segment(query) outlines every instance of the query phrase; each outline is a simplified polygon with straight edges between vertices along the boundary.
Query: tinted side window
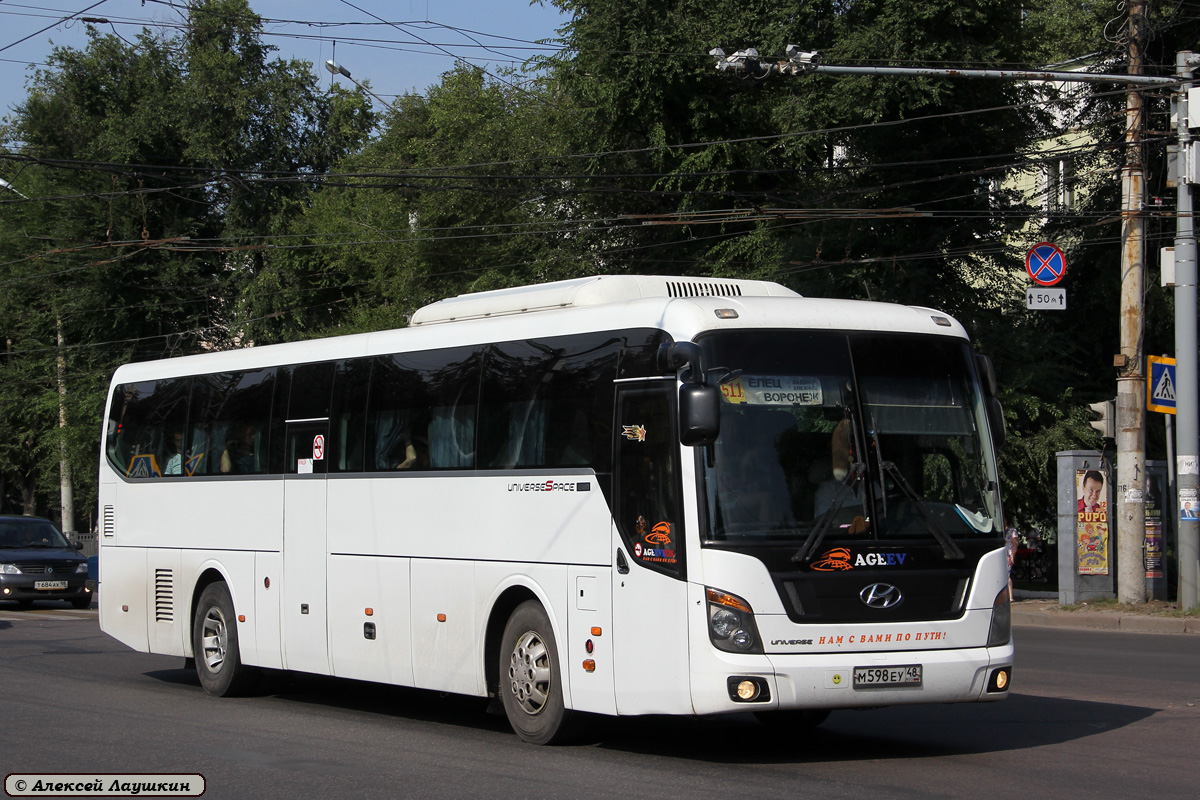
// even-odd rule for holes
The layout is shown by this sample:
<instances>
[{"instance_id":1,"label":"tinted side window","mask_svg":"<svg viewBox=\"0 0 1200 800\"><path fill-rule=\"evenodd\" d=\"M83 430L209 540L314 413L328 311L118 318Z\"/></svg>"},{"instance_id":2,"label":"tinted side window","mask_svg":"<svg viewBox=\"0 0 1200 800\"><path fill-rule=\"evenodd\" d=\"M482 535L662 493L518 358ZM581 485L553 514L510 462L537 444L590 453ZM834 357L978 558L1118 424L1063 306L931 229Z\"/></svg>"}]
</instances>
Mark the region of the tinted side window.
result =
<instances>
[{"instance_id":1,"label":"tinted side window","mask_svg":"<svg viewBox=\"0 0 1200 800\"><path fill-rule=\"evenodd\" d=\"M334 393L330 425L331 449L327 472L363 472L365 460L365 436L367 399L371 376L372 360L367 358L342 361L338 363L334 379Z\"/></svg>"},{"instance_id":2,"label":"tinted side window","mask_svg":"<svg viewBox=\"0 0 1200 800\"><path fill-rule=\"evenodd\" d=\"M461 347L375 358L369 393L364 451L367 470L386 471L401 469L466 469L475 467L475 431L479 384L479 357L475 347Z\"/></svg>"},{"instance_id":3,"label":"tinted side window","mask_svg":"<svg viewBox=\"0 0 1200 800\"><path fill-rule=\"evenodd\" d=\"M291 368L292 376L288 420L320 419L329 418L335 362L322 362L318 363L298 365Z\"/></svg>"},{"instance_id":4,"label":"tinted side window","mask_svg":"<svg viewBox=\"0 0 1200 800\"><path fill-rule=\"evenodd\" d=\"M249 371L212 374L196 377L193 381L192 415L189 419L188 460L192 475L243 474L261 474L267 471L266 452L275 381L275 369L262 369Z\"/></svg>"},{"instance_id":5,"label":"tinted side window","mask_svg":"<svg viewBox=\"0 0 1200 800\"><path fill-rule=\"evenodd\" d=\"M268 471L272 474L281 474L288 471L285 464L286 424L290 396L292 367L288 366L280 366L275 369L275 390L272 404L268 456Z\"/></svg>"},{"instance_id":6,"label":"tinted side window","mask_svg":"<svg viewBox=\"0 0 1200 800\"><path fill-rule=\"evenodd\" d=\"M636 329L624 332L625 345L621 353L619 378L626 378L656 376L664 374L657 364L657 353L661 344L674 341L664 331L653 329Z\"/></svg>"},{"instance_id":7,"label":"tinted side window","mask_svg":"<svg viewBox=\"0 0 1200 800\"><path fill-rule=\"evenodd\" d=\"M154 477L183 474L185 458L184 428L186 424L188 408L189 378L178 378L121 385L117 387L111 404L106 443L107 456L115 469L130 477Z\"/></svg>"},{"instance_id":8,"label":"tinted side window","mask_svg":"<svg viewBox=\"0 0 1200 800\"><path fill-rule=\"evenodd\" d=\"M503 469L521 467L592 467L599 472L610 471L612 407L617 360L623 340L610 332L497 344L490 349L482 383L480 425L480 467Z\"/></svg>"}]
</instances>

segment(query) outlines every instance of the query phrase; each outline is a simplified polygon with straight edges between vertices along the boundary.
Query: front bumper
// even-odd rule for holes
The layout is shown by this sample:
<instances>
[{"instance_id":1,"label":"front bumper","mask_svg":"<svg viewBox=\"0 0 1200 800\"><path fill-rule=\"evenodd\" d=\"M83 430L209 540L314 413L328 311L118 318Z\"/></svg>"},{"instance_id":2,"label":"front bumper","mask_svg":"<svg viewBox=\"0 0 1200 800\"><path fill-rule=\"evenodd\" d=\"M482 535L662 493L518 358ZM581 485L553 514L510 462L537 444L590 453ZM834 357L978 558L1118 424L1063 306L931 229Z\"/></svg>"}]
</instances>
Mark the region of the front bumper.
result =
<instances>
[{"instance_id":1,"label":"front bumper","mask_svg":"<svg viewBox=\"0 0 1200 800\"><path fill-rule=\"evenodd\" d=\"M693 663L692 688L694 712L704 714L797 709L870 707L897 705L996 701L1007 698L1010 689L1014 650L1011 642L1004 646L938 650L917 650L874 652L818 653L803 655L736 655L715 652L703 669ZM853 672L856 667L895 667L916 664L922 665L922 685L885 688L854 688ZM761 700L742 703L730 695L730 678L760 678L768 689ZM995 674L998 669L1006 670L1003 690L996 687Z\"/></svg>"},{"instance_id":2,"label":"front bumper","mask_svg":"<svg viewBox=\"0 0 1200 800\"><path fill-rule=\"evenodd\" d=\"M53 579L67 584L65 588L49 589L38 589L36 583L52 580L48 577L40 575L0 575L0 600L26 601L31 600L69 600L91 594L86 586L87 574L79 573Z\"/></svg>"}]
</instances>

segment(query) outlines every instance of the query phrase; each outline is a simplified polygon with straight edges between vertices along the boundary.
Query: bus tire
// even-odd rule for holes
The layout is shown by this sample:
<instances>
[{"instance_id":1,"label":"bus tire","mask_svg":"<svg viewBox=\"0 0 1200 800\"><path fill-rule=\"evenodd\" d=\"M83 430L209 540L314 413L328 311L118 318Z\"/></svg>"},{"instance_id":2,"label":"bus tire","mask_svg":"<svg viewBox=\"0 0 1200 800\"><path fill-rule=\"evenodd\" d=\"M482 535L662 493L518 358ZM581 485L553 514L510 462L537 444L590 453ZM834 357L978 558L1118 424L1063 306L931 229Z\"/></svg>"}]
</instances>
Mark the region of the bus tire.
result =
<instances>
[{"instance_id":1,"label":"bus tire","mask_svg":"<svg viewBox=\"0 0 1200 800\"><path fill-rule=\"evenodd\" d=\"M755 712L755 716L761 724L770 729L775 733L801 733L814 729L823 723L830 715L831 709L804 709L800 710L782 710Z\"/></svg>"},{"instance_id":2,"label":"bus tire","mask_svg":"<svg viewBox=\"0 0 1200 800\"><path fill-rule=\"evenodd\" d=\"M259 679L258 669L241 664L237 624L231 595L225 582L218 582L208 585L202 592L197 605L193 628L194 663L201 685L208 694L221 697L245 695L253 691Z\"/></svg>"},{"instance_id":3,"label":"bus tire","mask_svg":"<svg viewBox=\"0 0 1200 800\"><path fill-rule=\"evenodd\" d=\"M583 715L565 708L562 689L562 671L553 631L548 618L540 603L530 599L518 606L511 615L504 630L499 659L500 694L507 718L519 738L526 742L540 745L559 744L569 740L579 732Z\"/></svg>"}]
</instances>

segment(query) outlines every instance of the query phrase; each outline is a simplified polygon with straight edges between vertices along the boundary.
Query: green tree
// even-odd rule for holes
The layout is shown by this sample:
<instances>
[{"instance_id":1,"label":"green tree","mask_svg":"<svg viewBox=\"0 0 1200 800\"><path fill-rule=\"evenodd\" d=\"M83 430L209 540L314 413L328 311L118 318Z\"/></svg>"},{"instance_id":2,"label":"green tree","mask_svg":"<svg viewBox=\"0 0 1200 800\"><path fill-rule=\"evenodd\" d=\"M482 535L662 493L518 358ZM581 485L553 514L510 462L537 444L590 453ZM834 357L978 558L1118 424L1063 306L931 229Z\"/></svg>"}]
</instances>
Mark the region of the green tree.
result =
<instances>
[{"instance_id":1,"label":"green tree","mask_svg":"<svg viewBox=\"0 0 1200 800\"><path fill-rule=\"evenodd\" d=\"M653 217L674 224L611 229L594 257L633 271L739 275L777 279L808 295L867 298L943 308L964 321L981 349L994 355L1002 381L1011 436L1001 458L1010 509L1026 523L1050 524L1055 514L1054 451L1102 445L1087 425L1086 403L1112 396L1117 333L1119 172L1123 94L1098 85L1069 125L1089 127L1096 144L1072 155L1082 207L1075 213L1054 212L1042 223L1041 212L995 189L1006 176L1045 164L1038 142L1062 131L1062 115L1079 109L1044 105L1032 86L1000 81L826 76L732 82L716 75L706 50L755 47L768 59L781 58L786 43L823 52L826 63L947 67L1038 66L1088 57L1096 69L1122 72L1127 22L1123 8L1087 0L901 2L897 0L785 3L613 2L609 0L559 0L556 4L574 16L564 32L568 48L545 64L579 107L584 124L573 128L572 149L594 153L580 206L588 218ZM1070 308L1065 314L1026 313L1014 278L1024 252L1013 243L1038 231L1021 231L1026 222L1043 225L1042 237L1068 244ZM1170 74L1175 50L1190 47L1198 30L1188 11L1179 5L1149 4L1148 71ZM1147 352L1168 352L1169 298L1151 282L1147 295ZM1150 192L1167 198L1162 144L1151 141ZM1164 92L1147 92L1151 131L1168 127ZM1169 239L1170 217L1150 220L1153 240ZM1154 456L1159 426L1150 426L1151 452Z\"/></svg>"},{"instance_id":2,"label":"green tree","mask_svg":"<svg viewBox=\"0 0 1200 800\"><path fill-rule=\"evenodd\" d=\"M402 326L416 307L454 294L581 275L577 254L585 245L575 227L577 208L564 196L562 166L564 109L553 85L543 81L519 81L514 73L491 78L480 70L459 65L425 96L406 95L386 114L381 135L339 165L305 215L294 222L291 248L274 253L268 267L257 275L249 293L260 317L271 315L270 320L254 330L254 337L263 341Z\"/></svg>"},{"instance_id":3,"label":"green tree","mask_svg":"<svg viewBox=\"0 0 1200 800\"><path fill-rule=\"evenodd\" d=\"M112 369L121 362L181 354L244 341L248 309L240 294L262 268L266 237L283 230L308 205L313 183L301 176L321 173L368 137L373 119L358 95L322 93L308 63L275 59L262 40L262 21L243 0L198 0L187 7L181 34L165 38L144 30L134 43L90 29L86 49L57 48L6 126L5 177L22 196L8 195L0 206L0 313L7 346L0 369L0 407L4 412L0 451L31 457L4 461L9 503L17 498L27 511L57 506L58 461L65 445L79 486L78 508L94 503L94 469L104 396ZM66 386L65 428L59 428L59 385ZM60 360L65 368L62 384L57 378Z\"/></svg>"}]
</instances>

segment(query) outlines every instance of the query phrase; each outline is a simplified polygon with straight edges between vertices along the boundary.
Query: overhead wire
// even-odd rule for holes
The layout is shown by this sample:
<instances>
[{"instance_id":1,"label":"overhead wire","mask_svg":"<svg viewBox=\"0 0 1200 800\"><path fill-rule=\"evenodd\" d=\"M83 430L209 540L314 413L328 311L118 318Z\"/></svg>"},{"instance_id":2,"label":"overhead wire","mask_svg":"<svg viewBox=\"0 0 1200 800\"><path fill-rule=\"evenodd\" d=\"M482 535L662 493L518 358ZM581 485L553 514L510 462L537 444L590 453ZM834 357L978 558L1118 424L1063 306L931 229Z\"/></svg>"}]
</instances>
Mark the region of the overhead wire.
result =
<instances>
[{"instance_id":1,"label":"overhead wire","mask_svg":"<svg viewBox=\"0 0 1200 800\"><path fill-rule=\"evenodd\" d=\"M59 18L56 22L22 38L3 46L0 46L0 53L37 36L71 19L82 15L87 12L104 4L108 0L100 0L80 11L73 12L64 17Z\"/></svg>"},{"instance_id":2,"label":"overhead wire","mask_svg":"<svg viewBox=\"0 0 1200 800\"><path fill-rule=\"evenodd\" d=\"M49 165L68 167L92 167L129 175L133 170L141 177L153 177L145 173L162 172L220 173L245 177L262 176L261 180L274 177L303 182L320 180L324 177L384 177L417 179L424 176L490 167L540 163L548 161L589 160L621 155L646 154L668 150L681 150L738 144L776 141L815 136L825 136L883 127L893 127L929 121L1004 111L1026 109L1053 103L1053 99L932 114L882 122L871 122L780 133L602 151L548 155L506 160L411 168L402 172L386 172L328 173L324 176L309 172L272 170L259 168L239 168L218 167L205 170L193 166L136 164L88 160L38 157L17 153L0 153L0 159L23 159ZM594 177L588 175L536 176L541 179ZM924 165L961 160L948 158L919 162ZM1097 93L1095 97L1123 95L1125 90ZM512 180L514 176L498 175L493 177ZM661 173L661 177L678 173ZM917 162L900 162L907 165Z\"/></svg>"},{"instance_id":3,"label":"overhead wire","mask_svg":"<svg viewBox=\"0 0 1200 800\"><path fill-rule=\"evenodd\" d=\"M462 170L485 166L507 165L568 158L588 158L601 156L648 152L659 149L672 149L710 146L714 144L732 144L757 141L764 141L798 136L826 134L830 132L842 132L864 127L875 127L875 125L863 125L859 126L845 126L815 131L805 131L785 134L726 140L722 142L702 142L662 146L653 148L642 148L630 150L610 151L606 153L590 154L573 154L538 157L534 159L514 160L481 164L441 166L428 168L428 174L415 176L409 172L405 175L411 179L435 179L442 176L438 174L447 170ZM576 180L591 180L609 178L639 177L664 177L668 176L676 178L701 177L707 173L663 173L656 176L642 175L629 176L609 175L576 175L571 177ZM536 180L552 180L555 176L534 175L530 176L501 176L465 176L473 180L487 180L494 179L515 180L519 179ZM1000 110L1020 107L1019 104L988 109L974 110L929 116L915 119L926 119L980 113L992 110ZM170 188L174 191L201 188L207 184L177 185ZM302 176L297 174L284 179L307 181L315 180L310 174ZM930 178L924 180L939 180L961 178L961 174ZM896 188L899 184L885 184L873 189ZM612 191L631 191L623 187L610 187ZM880 165L862 166L862 168L881 169ZM357 175L359 179L366 177L384 177L381 175L369 176ZM734 174L738 171L728 171L714 174ZM584 191L597 191L597 187L590 187ZM871 187L867 187L861 191L870 191ZM354 4L345 3L353 8ZM153 167L153 169L162 169L162 167ZM363 186L372 186L372 184L363 184ZM323 176L326 181L330 176ZM226 171L233 174L237 171ZM98 196L89 194L83 196ZM767 172L762 170L760 174ZM250 179L256 181L261 179Z\"/></svg>"}]
</instances>

